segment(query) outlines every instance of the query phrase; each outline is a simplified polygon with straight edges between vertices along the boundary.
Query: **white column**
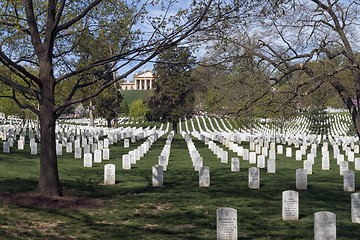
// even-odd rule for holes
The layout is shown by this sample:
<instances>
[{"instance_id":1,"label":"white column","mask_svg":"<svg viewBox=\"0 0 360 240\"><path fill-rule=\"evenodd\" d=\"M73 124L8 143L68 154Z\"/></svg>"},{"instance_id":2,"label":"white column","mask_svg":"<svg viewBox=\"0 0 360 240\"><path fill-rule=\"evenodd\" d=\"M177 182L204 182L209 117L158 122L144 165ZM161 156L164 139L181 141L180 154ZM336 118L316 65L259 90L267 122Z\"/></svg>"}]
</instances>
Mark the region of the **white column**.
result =
<instances>
[{"instance_id":1,"label":"white column","mask_svg":"<svg viewBox=\"0 0 360 240\"><path fill-rule=\"evenodd\" d=\"M145 90L147 90L147 79L145 77L144 81L145 85L144 83L145 87Z\"/></svg>"},{"instance_id":2,"label":"white column","mask_svg":"<svg viewBox=\"0 0 360 240\"><path fill-rule=\"evenodd\" d=\"M150 89L152 89L152 85L153 79L150 79Z\"/></svg>"},{"instance_id":3,"label":"white column","mask_svg":"<svg viewBox=\"0 0 360 240\"><path fill-rule=\"evenodd\" d=\"M139 80L140 84L140 90L142 90L142 80Z\"/></svg>"}]
</instances>

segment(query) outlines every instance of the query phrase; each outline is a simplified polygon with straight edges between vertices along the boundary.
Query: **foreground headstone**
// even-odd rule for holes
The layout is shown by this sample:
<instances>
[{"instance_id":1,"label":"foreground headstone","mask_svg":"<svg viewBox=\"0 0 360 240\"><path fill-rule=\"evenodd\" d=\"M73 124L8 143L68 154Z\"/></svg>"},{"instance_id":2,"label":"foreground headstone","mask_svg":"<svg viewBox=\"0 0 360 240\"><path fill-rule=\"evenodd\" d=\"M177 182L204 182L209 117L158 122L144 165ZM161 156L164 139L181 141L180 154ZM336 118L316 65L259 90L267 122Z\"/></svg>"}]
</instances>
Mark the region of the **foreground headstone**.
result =
<instances>
[{"instance_id":1,"label":"foreground headstone","mask_svg":"<svg viewBox=\"0 0 360 240\"><path fill-rule=\"evenodd\" d=\"M360 193L355 193L351 194L351 218L353 223L360 223Z\"/></svg>"},{"instance_id":2,"label":"foreground headstone","mask_svg":"<svg viewBox=\"0 0 360 240\"><path fill-rule=\"evenodd\" d=\"M115 185L115 165L113 164L106 164L104 167L104 185Z\"/></svg>"},{"instance_id":3,"label":"foreground headstone","mask_svg":"<svg viewBox=\"0 0 360 240\"><path fill-rule=\"evenodd\" d=\"M260 187L260 172L258 168L254 167L250 168L249 167L248 178L248 184L249 188L254 189L259 189Z\"/></svg>"},{"instance_id":4,"label":"foreground headstone","mask_svg":"<svg viewBox=\"0 0 360 240\"><path fill-rule=\"evenodd\" d=\"M217 240L236 240L238 239L237 226L237 210L233 208L221 208L217 209Z\"/></svg>"},{"instance_id":5,"label":"foreground headstone","mask_svg":"<svg viewBox=\"0 0 360 240\"><path fill-rule=\"evenodd\" d=\"M314 240L335 240L336 238L336 216L334 213L327 211L321 211L323 212L318 212L314 213Z\"/></svg>"},{"instance_id":6,"label":"foreground headstone","mask_svg":"<svg viewBox=\"0 0 360 240\"><path fill-rule=\"evenodd\" d=\"M206 166L204 166L200 168L199 175L199 187L210 187L210 168Z\"/></svg>"},{"instance_id":7,"label":"foreground headstone","mask_svg":"<svg viewBox=\"0 0 360 240\"><path fill-rule=\"evenodd\" d=\"M298 192L291 190L287 190L289 191L283 191L282 194L282 219L285 220L298 220L299 212L299 196Z\"/></svg>"},{"instance_id":8,"label":"foreground headstone","mask_svg":"<svg viewBox=\"0 0 360 240\"><path fill-rule=\"evenodd\" d=\"M152 184L154 187L158 187L163 186L163 167L160 165L156 165L152 167Z\"/></svg>"}]
</instances>

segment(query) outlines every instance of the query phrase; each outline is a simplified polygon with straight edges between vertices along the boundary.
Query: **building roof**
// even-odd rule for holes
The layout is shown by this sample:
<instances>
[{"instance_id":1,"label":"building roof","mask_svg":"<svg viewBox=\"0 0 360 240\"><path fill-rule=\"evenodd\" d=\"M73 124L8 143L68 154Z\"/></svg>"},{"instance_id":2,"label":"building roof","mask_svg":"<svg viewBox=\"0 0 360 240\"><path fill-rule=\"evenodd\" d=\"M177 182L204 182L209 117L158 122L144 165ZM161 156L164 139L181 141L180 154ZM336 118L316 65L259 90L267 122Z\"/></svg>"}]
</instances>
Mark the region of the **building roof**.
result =
<instances>
[{"instance_id":1,"label":"building roof","mask_svg":"<svg viewBox=\"0 0 360 240\"><path fill-rule=\"evenodd\" d=\"M152 78L153 76L153 72L149 70L146 70L148 71L137 73L138 74L134 75L134 78Z\"/></svg>"}]
</instances>

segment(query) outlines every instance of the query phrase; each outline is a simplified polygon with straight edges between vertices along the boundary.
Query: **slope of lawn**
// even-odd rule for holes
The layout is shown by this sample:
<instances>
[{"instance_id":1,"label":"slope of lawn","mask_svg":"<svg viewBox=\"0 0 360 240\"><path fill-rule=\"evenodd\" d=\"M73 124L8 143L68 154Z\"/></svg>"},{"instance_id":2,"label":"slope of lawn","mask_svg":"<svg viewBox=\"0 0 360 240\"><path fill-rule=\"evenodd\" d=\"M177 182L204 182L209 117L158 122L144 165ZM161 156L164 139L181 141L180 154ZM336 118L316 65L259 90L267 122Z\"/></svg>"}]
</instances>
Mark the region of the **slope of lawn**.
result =
<instances>
[{"instance_id":1,"label":"slope of lawn","mask_svg":"<svg viewBox=\"0 0 360 240\"><path fill-rule=\"evenodd\" d=\"M333 211L337 216L337 239L357 239L360 234L360 225L351 222L350 207L350 192L343 192L343 178L339 174L338 166L331 157L331 171L321 171L321 152L319 147L312 175L308 175L308 190L299 190L300 210L300 221L283 221L281 217L281 201L282 191L295 189L295 170L302 167L302 161L296 161L294 157L288 158L283 155L277 155L277 174L267 174L265 169L260 169L261 189L248 189L248 174L249 162L241 159L241 172L230 172L230 163L221 163L202 141L192 139L204 161L204 166L210 166L211 186L207 188L198 188L198 173L193 170L186 143L179 133L173 140L168 170L164 174L164 187L152 187L152 179L151 167L155 165L166 140L166 134L153 144L149 152L129 170L122 170L121 159L122 155L139 146L146 138L131 144L129 149L123 149L123 140L110 147L110 160L95 164L90 168L83 168L83 159L74 159L72 154L65 153L58 157L60 178L65 190L71 195L85 197L98 198L104 201L104 208L79 210L53 209L0 203L0 239L192 239L197 240L216 239L216 209L222 207L230 207L238 210L238 239L313 239L313 214L318 211ZM10 154L0 153L0 192L22 192L33 191L36 187L39 169L39 156L31 156L28 144L23 151L12 148ZM106 163L116 164L116 186L103 186L103 170ZM357 190L359 188L359 171L356 175ZM237 156L229 150L229 159ZM349 163L349 169L354 169L354 163ZM244 142L243 146L248 148L248 144Z\"/></svg>"}]
</instances>

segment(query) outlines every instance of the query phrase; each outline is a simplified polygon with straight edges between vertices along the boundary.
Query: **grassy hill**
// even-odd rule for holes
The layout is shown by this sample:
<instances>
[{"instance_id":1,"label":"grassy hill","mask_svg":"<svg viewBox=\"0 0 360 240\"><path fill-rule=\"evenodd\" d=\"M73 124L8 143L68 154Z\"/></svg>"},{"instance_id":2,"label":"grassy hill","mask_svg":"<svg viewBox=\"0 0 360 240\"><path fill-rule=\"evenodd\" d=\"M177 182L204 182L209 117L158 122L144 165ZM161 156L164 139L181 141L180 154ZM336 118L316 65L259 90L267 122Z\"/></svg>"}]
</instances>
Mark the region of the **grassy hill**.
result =
<instances>
[{"instance_id":1,"label":"grassy hill","mask_svg":"<svg viewBox=\"0 0 360 240\"><path fill-rule=\"evenodd\" d=\"M124 97L123 104L126 102L130 105L133 102L138 99L143 99L143 100L150 95L151 91L152 90L131 90L127 91L121 91L122 96Z\"/></svg>"}]
</instances>

